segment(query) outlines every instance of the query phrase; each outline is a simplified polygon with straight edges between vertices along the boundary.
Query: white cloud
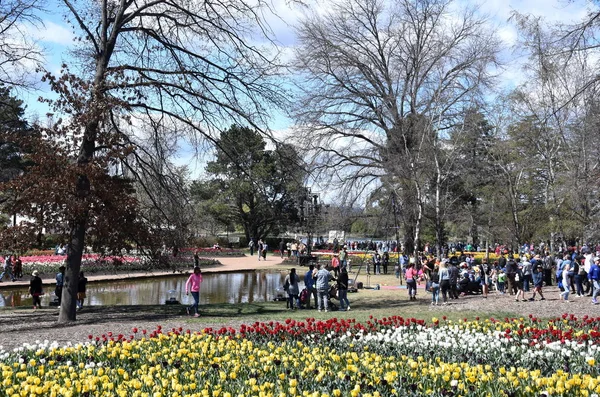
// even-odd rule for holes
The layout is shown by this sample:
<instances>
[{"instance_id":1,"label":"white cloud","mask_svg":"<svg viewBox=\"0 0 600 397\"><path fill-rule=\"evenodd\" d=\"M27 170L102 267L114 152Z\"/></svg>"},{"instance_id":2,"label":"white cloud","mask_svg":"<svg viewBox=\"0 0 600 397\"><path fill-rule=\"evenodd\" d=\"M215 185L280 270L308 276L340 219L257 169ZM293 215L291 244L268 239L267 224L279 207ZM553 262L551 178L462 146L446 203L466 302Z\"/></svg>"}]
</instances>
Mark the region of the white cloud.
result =
<instances>
[{"instance_id":1,"label":"white cloud","mask_svg":"<svg viewBox=\"0 0 600 397\"><path fill-rule=\"evenodd\" d=\"M525 14L529 14L542 17L549 22L562 22L567 23L580 20L585 14L587 9L587 2L584 0L575 0L571 1L561 0L487 0L481 4L481 11L486 12L502 23L506 23L514 11Z\"/></svg>"},{"instance_id":2,"label":"white cloud","mask_svg":"<svg viewBox=\"0 0 600 397\"><path fill-rule=\"evenodd\" d=\"M517 36L518 34L516 30L513 26L511 26L505 25L507 26L503 26L498 29L498 35L499 37L503 42L506 46L512 46L516 44L517 40Z\"/></svg>"},{"instance_id":3,"label":"white cloud","mask_svg":"<svg viewBox=\"0 0 600 397\"><path fill-rule=\"evenodd\" d=\"M29 32L34 39L46 43L57 44L63 46L71 46L74 42L74 35L69 27L46 20L43 22L43 26L36 27L32 26L28 27Z\"/></svg>"}]
</instances>

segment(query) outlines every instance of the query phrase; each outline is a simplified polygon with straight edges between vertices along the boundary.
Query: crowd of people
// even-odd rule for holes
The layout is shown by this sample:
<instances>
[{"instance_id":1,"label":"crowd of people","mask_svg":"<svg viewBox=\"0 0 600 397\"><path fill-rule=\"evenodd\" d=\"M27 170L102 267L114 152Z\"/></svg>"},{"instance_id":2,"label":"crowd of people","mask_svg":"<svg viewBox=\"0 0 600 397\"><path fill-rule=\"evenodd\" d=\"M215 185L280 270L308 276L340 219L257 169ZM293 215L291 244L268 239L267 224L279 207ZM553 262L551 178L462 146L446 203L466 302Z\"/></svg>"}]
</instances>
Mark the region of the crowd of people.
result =
<instances>
[{"instance_id":1,"label":"crowd of people","mask_svg":"<svg viewBox=\"0 0 600 397\"><path fill-rule=\"evenodd\" d=\"M329 312L333 307L332 297L339 299L339 310L344 311L350 311L350 304L347 295L349 287L349 277L347 267L341 265L337 273L333 273L331 268L325 264L318 265L310 264L303 278L304 288L301 292L299 287L300 278L296 272L295 268L290 269L289 274L286 276L283 287L287 294L287 309L294 310L299 308L308 309L314 308L320 311ZM311 307L311 296L313 303Z\"/></svg>"},{"instance_id":2,"label":"crowd of people","mask_svg":"<svg viewBox=\"0 0 600 397\"><path fill-rule=\"evenodd\" d=\"M600 252L586 247L560 252L556 254L530 252L522 254L510 254L505 251L498 252L498 259L490 263L484 259L478 264L473 255L460 253L441 259L424 255L417 259L401 255L397 267L397 277L401 271L406 280L409 300L416 300L418 284L425 283L426 290L431 293L431 304L436 305L440 303L447 304L450 299L455 299L468 294L480 294L487 299L488 292L494 290L501 294L510 294L517 301L526 301L545 300L543 287L556 283L561 292L560 299L568 303L570 294L579 297L587 296L592 298L590 303L597 304L600 293Z\"/></svg>"},{"instance_id":3,"label":"crowd of people","mask_svg":"<svg viewBox=\"0 0 600 397\"><path fill-rule=\"evenodd\" d=\"M21 259L16 255L5 255L2 266L2 272L0 275L0 282L3 282L5 276L14 282L23 277L23 268Z\"/></svg>"}]
</instances>

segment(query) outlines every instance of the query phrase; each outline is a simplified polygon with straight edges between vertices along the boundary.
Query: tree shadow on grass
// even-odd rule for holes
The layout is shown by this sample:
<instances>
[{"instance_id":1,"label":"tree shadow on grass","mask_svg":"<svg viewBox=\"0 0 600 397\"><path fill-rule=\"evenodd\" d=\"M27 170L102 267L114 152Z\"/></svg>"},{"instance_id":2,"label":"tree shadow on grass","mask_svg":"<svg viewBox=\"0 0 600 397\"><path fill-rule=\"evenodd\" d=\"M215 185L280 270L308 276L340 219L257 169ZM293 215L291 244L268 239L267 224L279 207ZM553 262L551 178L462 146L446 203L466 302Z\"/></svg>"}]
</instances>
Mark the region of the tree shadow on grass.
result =
<instances>
[{"instance_id":1,"label":"tree shadow on grass","mask_svg":"<svg viewBox=\"0 0 600 397\"><path fill-rule=\"evenodd\" d=\"M186 311L186 305L181 304L169 305L97 306L87 306L77 313L77 321L70 323L61 324L57 323L59 311L57 308L46 308L34 311L30 310L0 311L0 331L15 332L24 332L45 329L49 330L84 325L96 325L120 323L153 322L159 324L168 320L197 321L212 323L225 323L229 321L236 322L251 323L268 319L275 321L282 321L289 317L296 318L312 317L316 315L316 310L301 310L291 311L287 309L284 301L269 301L267 302L218 304L199 305L201 315L199 320L188 317ZM400 310L412 307L416 308L422 306L406 300L389 298L377 299L367 299L356 300L357 306L360 310L349 315L384 309L389 310ZM339 300L333 299L334 305L339 307Z\"/></svg>"},{"instance_id":2,"label":"tree shadow on grass","mask_svg":"<svg viewBox=\"0 0 600 397\"><path fill-rule=\"evenodd\" d=\"M29 331L85 325L95 325L116 323L154 322L158 323L174 319L191 320L187 315L185 305L146 305L124 306L87 306L77 313L77 321L63 324L57 323L59 312L58 308L47 308L34 311L30 310L0 311L0 330L8 332ZM278 318L284 313L288 313L283 302L266 302L264 303L248 303L203 305L199 307L203 319L211 318L224 320L229 319L237 320L242 319L253 320L257 317L271 315Z\"/></svg>"}]
</instances>

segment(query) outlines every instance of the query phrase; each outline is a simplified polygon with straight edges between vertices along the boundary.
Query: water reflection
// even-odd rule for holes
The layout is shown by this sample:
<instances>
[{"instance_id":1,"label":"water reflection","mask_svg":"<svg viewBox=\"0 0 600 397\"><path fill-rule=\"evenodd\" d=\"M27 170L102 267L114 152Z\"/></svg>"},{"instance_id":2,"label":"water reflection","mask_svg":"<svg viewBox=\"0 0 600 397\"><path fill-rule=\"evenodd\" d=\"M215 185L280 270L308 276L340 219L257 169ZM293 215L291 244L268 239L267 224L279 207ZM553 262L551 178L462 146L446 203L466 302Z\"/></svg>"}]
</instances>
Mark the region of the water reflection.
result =
<instances>
[{"instance_id":1,"label":"water reflection","mask_svg":"<svg viewBox=\"0 0 600 397\"><path fill-rule=\"evenodd\" d=\"M185 304L190 303L192 298L185 295L185 283L188 277L179 275L166 277L95 283L89 283L87 288L85 305L150 305L163 304L170 297L169 290L175 290L175 296L180 302ZM273 300L276 295L276 290L282 286L286 272L262 272L224 273L204 273L200 294L200 304L229 303L244 303L261 302ZM0 306L32 306L32 300L27 291L27 287L0 290ZM45 286L42 298L42 306L48 306L54 298L54 286Z\"/></svg>"}]
</instances>

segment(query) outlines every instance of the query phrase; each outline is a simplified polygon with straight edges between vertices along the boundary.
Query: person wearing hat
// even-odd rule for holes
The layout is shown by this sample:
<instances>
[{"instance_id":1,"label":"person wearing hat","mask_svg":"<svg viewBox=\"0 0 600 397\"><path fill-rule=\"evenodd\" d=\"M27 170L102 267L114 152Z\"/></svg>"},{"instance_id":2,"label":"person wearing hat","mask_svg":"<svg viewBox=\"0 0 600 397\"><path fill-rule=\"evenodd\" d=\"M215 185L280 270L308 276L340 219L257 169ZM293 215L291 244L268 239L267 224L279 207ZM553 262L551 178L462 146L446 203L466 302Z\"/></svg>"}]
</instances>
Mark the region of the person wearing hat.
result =
<instances>
[{"instance_id":1,"label":"person wearing hat","mask_svg":"<svg viewBox=\"0 0 600 397\"><path fill-rule=\"evenodd\" d=\"M28 290L33 299L33 309L41 308L41 300L40 298L43 293L42 290L42 281L37 270L32 271L32 277L30 281L29 290Z\"/></svg>"},{"instance_id":2,"label":"person wearing hat","mask_svg":"<svg viewBox=\"0 0 600 397\"><path fill-rule=\"evenodd\" d=\"M58 302L58 307L60 308L61 303L62 299L62 294L64 282L64 277L66 268L63 264L59 267L59 271L56 275L56 283L55 294L57 298Z\"/></svg>"}]
</instances>

